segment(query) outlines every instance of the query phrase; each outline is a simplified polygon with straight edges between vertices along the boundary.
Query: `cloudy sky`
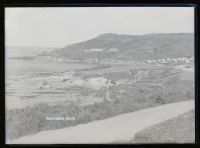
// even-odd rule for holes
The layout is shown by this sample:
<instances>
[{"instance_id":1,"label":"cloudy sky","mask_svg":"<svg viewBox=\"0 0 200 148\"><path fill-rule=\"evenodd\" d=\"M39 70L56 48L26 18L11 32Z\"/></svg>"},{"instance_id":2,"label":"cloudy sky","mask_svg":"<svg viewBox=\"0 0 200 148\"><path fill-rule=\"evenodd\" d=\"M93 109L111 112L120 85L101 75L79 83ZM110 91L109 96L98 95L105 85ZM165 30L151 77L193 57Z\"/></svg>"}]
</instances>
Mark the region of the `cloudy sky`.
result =
<instances>
[{"instance_id":1,"label":"cloudy sky","mask_svg":"<svg viewBox=\"0 0 200 148\"><path fill-rule=\"evenodd\" d=\"M5 8L5 31L6 46L31 46L54 47L62 47L68 44L74 43L86 40L97 36L103 33L111 33L126 34L137 35L151 33L171 33L194 32L194 8L190 7L123 7L93 7L77 8L79 7L69 8L63 7L58 8L54 7L48 8L49 7L43 8L19 8Z\"/></svg>"}]
</instances>

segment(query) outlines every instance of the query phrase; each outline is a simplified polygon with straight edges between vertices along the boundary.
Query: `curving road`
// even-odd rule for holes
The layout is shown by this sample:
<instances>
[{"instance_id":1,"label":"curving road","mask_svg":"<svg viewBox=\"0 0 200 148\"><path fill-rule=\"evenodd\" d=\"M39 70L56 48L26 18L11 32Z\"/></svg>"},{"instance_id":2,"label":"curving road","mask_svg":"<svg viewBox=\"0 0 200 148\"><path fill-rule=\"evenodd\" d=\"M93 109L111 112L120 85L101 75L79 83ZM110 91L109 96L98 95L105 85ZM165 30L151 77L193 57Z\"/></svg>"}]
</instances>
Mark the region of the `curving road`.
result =
<instances>
[{"instance_id":1,"label":"curving road","mask_svg":"<svg viewBox=\"0 0 200 148\"><path fill-rule=\"evenodd\" d=\"M194 101L182 101L184 102L173 103L156 107L141 110L129 113L123 114L113 117L102 120L95 121L85 124L80 124L76 126L55 130L41 132L34 135L27 136L16 139L12 141L7 142L7 144L60 144L95 143L112 143L118 141L128 141L134 138L134 135L138 132L146 128L151 126L165 121L169 119L177 117L177 116L194 109Z\"/></svg>"}]
</instances>

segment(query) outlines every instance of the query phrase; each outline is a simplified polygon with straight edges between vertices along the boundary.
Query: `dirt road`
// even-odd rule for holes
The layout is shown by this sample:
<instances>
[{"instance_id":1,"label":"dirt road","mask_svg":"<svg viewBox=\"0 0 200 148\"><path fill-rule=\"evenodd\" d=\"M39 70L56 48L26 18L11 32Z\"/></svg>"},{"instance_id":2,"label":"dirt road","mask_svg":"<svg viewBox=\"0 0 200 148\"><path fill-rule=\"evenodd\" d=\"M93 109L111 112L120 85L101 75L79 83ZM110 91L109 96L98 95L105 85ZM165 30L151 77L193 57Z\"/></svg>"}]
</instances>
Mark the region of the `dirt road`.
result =
<instances>
[{"instance_id":1,"label":"dirt road","mask_svg":"<svg viewBox=\"0 0 200 148\"><path fill-rule=\"evenodd\" d=\"M134 138L134 135L138 132L146 128L159 123L163 122L167 120L178 116L193 109L194 107L194 101L184 101L182 102L174 103L151 108L145 109L138 111L124 114L103 120L95 121L85 124L79 124L79 125L62 129L47 131L41 132L34 135L22 137L12 141L8 141L7 143L20 144L53 144L53 143L57 144L90 143L111 143L117 141L128 141Z\"/></svg>"}]
</instances>

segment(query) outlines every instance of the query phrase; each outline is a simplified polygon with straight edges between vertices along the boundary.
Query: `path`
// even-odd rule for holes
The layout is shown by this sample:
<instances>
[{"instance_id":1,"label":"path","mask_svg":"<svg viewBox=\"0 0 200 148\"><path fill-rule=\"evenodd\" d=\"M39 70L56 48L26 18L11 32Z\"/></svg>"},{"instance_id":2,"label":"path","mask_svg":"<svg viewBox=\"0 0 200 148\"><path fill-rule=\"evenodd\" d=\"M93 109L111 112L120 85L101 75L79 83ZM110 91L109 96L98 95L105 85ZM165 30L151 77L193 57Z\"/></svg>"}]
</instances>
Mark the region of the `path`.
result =
<instances>
[{"instance_id":1,"label":"path","mask_svg":"<svg viewBox=\"0 0 200 148\"><path fill-rule=\"evenodd\" d=\"M117 141L128 141L134 138L134 135L138 132L146 128L151 126L165 121L169 119L174 118L180 115L193 109L194 107L194 101L184 101L182 102L174 103L146 109L129 113L123 114L103 120L95 121L85 124L80 124L76 126L55 130L41 132L34 135L27 136L19 138L15 140L9 142L9 143L18 144L58 144L92 143L111 143Z\"/></svg>"}]
</instances>

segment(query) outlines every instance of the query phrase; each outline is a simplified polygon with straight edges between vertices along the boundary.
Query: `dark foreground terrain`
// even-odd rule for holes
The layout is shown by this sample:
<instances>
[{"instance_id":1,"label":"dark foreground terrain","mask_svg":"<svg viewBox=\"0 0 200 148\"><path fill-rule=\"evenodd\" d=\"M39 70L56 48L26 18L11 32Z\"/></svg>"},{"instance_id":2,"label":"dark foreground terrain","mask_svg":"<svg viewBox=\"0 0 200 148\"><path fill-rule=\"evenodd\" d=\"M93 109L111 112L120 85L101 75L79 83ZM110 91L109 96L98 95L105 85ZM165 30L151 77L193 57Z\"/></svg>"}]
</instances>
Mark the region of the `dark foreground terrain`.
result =
<instances>
[{"instance_id":1,"label":"dark foreground terrain","mask_svg":"<svg viewBox=\"0 0 200 148\"><path fill-rule=\"evenodd\" d=\"M194 110L193 110L189 112L179 116L175 118L164 122L155 126L150 127L142 131L137 133L132 141L129 142L134 143L194 143L195 139L195 120L194 115L195 117Z\"/></svg>"}]
</instances>

